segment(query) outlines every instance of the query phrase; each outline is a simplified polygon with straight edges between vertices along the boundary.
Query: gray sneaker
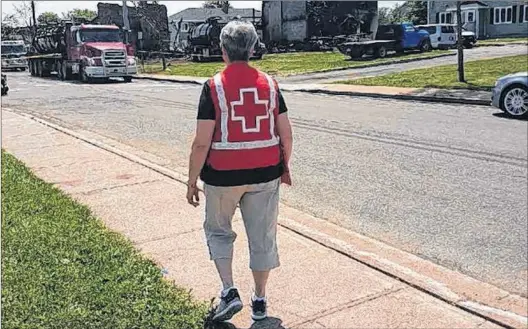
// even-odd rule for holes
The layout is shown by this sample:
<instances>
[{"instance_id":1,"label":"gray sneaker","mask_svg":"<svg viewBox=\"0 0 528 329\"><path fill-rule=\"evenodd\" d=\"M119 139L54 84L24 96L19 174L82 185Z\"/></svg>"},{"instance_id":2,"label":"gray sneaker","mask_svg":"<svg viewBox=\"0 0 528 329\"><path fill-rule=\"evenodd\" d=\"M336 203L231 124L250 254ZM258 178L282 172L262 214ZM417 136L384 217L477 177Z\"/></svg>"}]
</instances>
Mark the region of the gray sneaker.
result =
<instances>
[{"instance_id":1,"label":"gray sneaker","mask_svg":"<svg viewBox=\"0 0 528 329\"><path fill-rule=\"evenodd\" d=\"M267 303L266 299L257 299L251 298L252 304L252 319L256 321L262 320L266 318L267 318Z\"/></svg>"},{"instance_id":2,"label":"gray sneaker","mask_svg":"<svg viewBox=\"0 0 528 329\"><path fill-rule=\"evenodd\" d=\"M212 320L217 322L230 320L234 315L242 310L243 306L237 288L232 288L227 291L223 291L220 298L220 302L216 309L215 314Z\"/></svg>"}]
</instances>

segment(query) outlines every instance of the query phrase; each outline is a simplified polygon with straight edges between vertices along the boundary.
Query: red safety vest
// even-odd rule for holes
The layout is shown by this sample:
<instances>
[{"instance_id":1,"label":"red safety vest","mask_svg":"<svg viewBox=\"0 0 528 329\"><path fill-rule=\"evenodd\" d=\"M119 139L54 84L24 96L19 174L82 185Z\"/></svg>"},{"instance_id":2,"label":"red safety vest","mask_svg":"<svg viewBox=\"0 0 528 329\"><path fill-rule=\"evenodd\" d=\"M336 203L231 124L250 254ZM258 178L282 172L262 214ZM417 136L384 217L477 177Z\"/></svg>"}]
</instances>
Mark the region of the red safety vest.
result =
<instances>
[{"instance_id":1,"label":"red safety vest","mask_svg":"<svg viewBox=\"0 0 528 329\"><path fill-rule=\"evenodd\" d=\"M208 165L217 170L233 170L262 168L277 165L281 162L279 139L275 126L279 110L278 86L270 76L245 64L230 64L224 71L214 76L209 82L216 115L216 126L210 151L207 160Z\"/></svg>"}]
</instances>

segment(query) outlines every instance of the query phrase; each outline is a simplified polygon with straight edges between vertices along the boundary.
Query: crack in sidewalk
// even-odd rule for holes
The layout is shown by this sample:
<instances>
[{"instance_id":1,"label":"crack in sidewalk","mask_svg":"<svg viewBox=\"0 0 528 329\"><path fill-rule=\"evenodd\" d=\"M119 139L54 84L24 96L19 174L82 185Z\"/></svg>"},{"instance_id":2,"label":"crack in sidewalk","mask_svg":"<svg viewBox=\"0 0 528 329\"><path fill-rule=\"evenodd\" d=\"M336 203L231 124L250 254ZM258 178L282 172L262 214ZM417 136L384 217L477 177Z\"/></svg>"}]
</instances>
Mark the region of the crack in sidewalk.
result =
<instances>
[{"instance_id":1,"label":"crack in sidewalk","mask_svg":"<svg viewBox=\"0 0 528 329\"><path fill-rule=\"evenodd\" d=\"M308 323L316 321L322 318L342 311L347 309L352 308L383 297L408 289L411 287L402 286L402 287L393 288L352 300L342 304L323 310L315 314L309 318L306 318L297 322L292 323L290 326L293 327L301 326ZM296 314L297 316L301 317L300 315Z\"/></svg>"},{"instance_id":2,"label":"crack in sidewalk","mask_svg":"<svg viewBox=\"0 0 528 329\"><path fill-rule=\"evenodd\" d=\"M74 193L71 194L75 196L81 195L86 196L87 196L95 194L100 192L117 189L118 188L128 187L133 186L145 184L157 182L158 182L162 181L160 179L156 179L154 180L150 180L139 182L132 183L121 185L117 185L86 191Z\"/></svg>"}]
</instances>

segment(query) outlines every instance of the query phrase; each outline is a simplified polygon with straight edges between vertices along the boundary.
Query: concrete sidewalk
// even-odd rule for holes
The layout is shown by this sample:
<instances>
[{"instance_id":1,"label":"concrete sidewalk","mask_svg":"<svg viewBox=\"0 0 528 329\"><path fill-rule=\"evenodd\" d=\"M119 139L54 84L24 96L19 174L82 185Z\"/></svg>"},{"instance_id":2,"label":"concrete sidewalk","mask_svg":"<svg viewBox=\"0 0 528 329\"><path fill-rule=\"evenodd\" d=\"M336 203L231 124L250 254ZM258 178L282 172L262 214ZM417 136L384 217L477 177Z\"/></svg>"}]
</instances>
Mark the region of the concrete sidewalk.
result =
<instances>
[{"instance_id":1,"label":"concrete sidewalk","mask_svg":"<svg viewBox=\"0 0 528 329\"><path fill-rule=\"evenodd\" d=\"M29 166L39 177L54 184L81 202L88 205L109 228L125 235L141 250L168 272L167 276L180 286L190 288L196 298L208 300L217 294L220 287L213 263L209 261L202 228L203 208L195 209L186 204L184 185L158 172L13 112L2 111L2 147ZM435 298L314 241L281 226L278 232L282 266L272 274L268 291L271 319L258 326L260 328L498 328L499 326ZM247 304L251 288L251 275L248 268L248 251L242 222L237 212L234 224L235 232L240 233L235 248L234 273L247 308L232 321L240 328L247 328L251 326Z\"/></svg>"},{"instance_id":2,"label":"concrete sidewalk","mask_svg":"<svg viewBox=\"0 0 528 329\"><path fill-rule=\"evenodd\" d=\"M377 86L369 86L338 84L285 84L281 83L280 86L283 91L315 93L335 95L363 97L369 97L420 101L446 103L452 103L490 106L491 98L491 91L484 91L461 89L410 88L389 87ZM198 77L146 74L142 74L137 76L138 79L179 83L195 84L200 85L206 82L208 78Z\"/></svg>"}]
</instances>

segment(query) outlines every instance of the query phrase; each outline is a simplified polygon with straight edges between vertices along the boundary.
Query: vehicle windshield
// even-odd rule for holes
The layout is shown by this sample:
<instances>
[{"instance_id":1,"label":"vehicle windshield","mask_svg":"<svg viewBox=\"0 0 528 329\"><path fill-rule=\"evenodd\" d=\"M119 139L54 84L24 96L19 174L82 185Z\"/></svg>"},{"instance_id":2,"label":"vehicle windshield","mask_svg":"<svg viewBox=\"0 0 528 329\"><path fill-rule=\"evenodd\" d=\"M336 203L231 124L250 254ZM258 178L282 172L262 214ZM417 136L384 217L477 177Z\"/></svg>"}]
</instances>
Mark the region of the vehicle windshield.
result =
<instances>
[{"instance_id":1,"label":"vehicle windshield","mask_svg":"<svg viewBox=\"0 0 528 329\"><path fill-rule=\"evenodd\" d=\"M418 26L418 29L427 31L430 34L436 34L436 26Z\"/></svg>"},{"instance_id":2,"label":"vehicle windshield","mask_svg":"<svg viewBox=\"0 0 528 329\"><path fill-rule=\"evenodd\" d=\"M1 53L4 54L27 53L25 48L24 45L2 45L1 48Z\"/></svg>"},{"instance_id":3,"label":"vehicle windshield","mask_svg":"<svg viewBox=\"0 0 528 329\"><path fill-rule=\"evenodd\" d=\"M82 42L122 42L123 40L122 36L119 30L111 29L85 29L80 32Z\"/></svg>"}]
</instances>

